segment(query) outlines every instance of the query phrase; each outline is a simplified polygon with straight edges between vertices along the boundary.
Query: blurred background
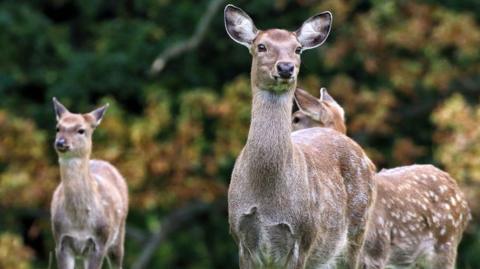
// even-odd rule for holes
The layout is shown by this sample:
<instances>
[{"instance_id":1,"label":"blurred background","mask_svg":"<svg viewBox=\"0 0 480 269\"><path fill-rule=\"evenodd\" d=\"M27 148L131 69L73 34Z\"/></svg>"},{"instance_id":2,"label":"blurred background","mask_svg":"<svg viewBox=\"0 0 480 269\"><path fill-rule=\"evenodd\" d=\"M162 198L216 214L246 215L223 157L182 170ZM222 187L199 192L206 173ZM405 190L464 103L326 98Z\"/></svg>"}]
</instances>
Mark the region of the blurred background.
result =
<instances>
[{"instance_id":1,"label":"blurred background","mask_svg":"<svg viewBox=\"0 0 480 269\"><path fill-rule=\"evenodd\" d=\"M238 268L237 249L228 233L226 193L233 164L246 139L250 117L250 56L247 49L229 39L223 27L223 8L226 2L217 0L188 1L184 0L92 1L39 0L35 1L1 1L0 9L0 269L48 268L54 246L49 223L49 205L53 190L60 181L57 160L53 147L55 119L51 99L54 95L73 112L86 112L106 102L111 104L102 123L95 133L93 157L107 160L116 165L128 181L131 198L127 232L125 268ZM480 268L480 11L480 2L476 0L383 1L339 0L314 1L310 0L231 1L251 14L259 29L276 27L294 30L308 17L320 11L331 10L334 16L332 33L322 48L304 52L299 85L318 97L319 87L326 86L334 98L345 108L350 136L362 145L380 169L416 163L432 163L451 173L467 194L474 217L459 248L458 268Z\"/></svg>"}]
</instances>

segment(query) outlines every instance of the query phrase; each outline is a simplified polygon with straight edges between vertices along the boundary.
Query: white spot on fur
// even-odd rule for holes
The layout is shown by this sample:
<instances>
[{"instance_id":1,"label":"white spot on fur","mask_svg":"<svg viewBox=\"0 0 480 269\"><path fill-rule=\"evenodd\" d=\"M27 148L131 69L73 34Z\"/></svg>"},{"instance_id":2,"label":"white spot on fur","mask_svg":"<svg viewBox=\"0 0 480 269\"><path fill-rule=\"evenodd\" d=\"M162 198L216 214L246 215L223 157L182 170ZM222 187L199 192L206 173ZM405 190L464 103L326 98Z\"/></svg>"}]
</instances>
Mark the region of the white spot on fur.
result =
<instances>
[{"instance_id":1,"label":"white spot on fur","mask_svg":"<svg viewBox=\"0 0 480 269\"><path fill-rule=\"evenodd\" d=\"M439 188L440 193L442 194L448 190L448 187L444 185L440 185Z\"/></svg>"},{"instance_id":2,"label":"white spot on fur","mask_svg":"<svg viewBox=\"0 0 480 269\"><path fill-rule=\"evenodd\" d=\"M377 222L378 224L383 226L384 224L384 220L380 215L377 219Z\"/></svg>"},{"instance_id":3,"label":"white spot on fur","mask_svg":"<svg viewBox=\"0 0 480 269\"><path fill-rule=\"evenodd\" d=\"M456 201L454 197L451 197L450 200L451 203L454 207L456 205Z\"/></svg>"}]
</instances>

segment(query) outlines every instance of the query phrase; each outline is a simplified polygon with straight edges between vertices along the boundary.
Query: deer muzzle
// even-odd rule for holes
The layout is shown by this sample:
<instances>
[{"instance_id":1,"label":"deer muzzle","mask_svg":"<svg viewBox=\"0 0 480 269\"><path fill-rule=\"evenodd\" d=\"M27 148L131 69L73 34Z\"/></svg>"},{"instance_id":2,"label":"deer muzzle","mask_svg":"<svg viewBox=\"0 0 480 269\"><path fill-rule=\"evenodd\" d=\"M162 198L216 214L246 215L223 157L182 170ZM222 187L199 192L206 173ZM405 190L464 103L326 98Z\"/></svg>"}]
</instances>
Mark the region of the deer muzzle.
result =
<instances>
[{"instance_id":1,"label":"deer muzzle","mask_svg":"<svg viewBox=\"0 0 480 269\"><path fill-rule=\"evenodd\" d=\"M63 153L69 150L69 146L65 138L60 138L55 141L55 149L58 151Z\"/></svg>"},{"instance_id":2,"label":"deer muzzle","mask_svg":"<svg viewBox=\"0 0 480 269\"><path fill-rule=\"evenodd\" d=\"M289 79L293 76L294 72L294 64L290 62L278 62L276 66L279 77L283 79Z\"/></svg>"}]
</instances>

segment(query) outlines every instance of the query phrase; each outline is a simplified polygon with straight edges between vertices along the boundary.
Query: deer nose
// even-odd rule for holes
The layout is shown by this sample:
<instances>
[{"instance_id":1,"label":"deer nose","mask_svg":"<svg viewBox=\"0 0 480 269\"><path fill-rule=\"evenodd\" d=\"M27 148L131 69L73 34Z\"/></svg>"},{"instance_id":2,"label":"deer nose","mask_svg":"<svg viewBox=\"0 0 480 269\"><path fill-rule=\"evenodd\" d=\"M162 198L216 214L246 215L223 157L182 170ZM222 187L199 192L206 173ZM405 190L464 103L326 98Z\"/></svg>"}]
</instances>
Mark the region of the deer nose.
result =
<instances>
[{"instance_id":1,"label":"deer nose","mask_svg":"<svg viewBox=\"0 0 480 269\"><path fill-rule=\"evenodd\" d=\"M293 63L287 62L278 62L277 65L277 70L280 77L285 79L290 78L292 77L294 69L294 67Z\"/></svg>"},{"instance_id":2,"label":"deer nose","mask_svg":"<svg viewBox=\"0 0 480 269\"><path fill-rule=\"evenodd\" d=\"M63 152L67 151L69 148L69 146L67 144L65 139L64 138L60 138L55 141L55 147L58 151Z\"/></svg>"}]
</instances>

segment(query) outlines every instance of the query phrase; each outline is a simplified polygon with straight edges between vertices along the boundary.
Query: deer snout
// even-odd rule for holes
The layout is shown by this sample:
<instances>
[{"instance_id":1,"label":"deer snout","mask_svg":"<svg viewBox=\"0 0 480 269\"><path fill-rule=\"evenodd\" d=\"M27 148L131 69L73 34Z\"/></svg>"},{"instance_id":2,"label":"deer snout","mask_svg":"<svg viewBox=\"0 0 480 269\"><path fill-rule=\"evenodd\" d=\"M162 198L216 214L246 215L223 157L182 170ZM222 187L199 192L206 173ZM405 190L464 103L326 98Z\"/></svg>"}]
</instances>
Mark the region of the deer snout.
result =
<instances>
[{"instance_id":1,"label":"deer snout","mask_svg":"<svg viewBox=\"0 0 480 269\"><path fill-rule=\"evenodd\" d=\"M65 138L60 138L55 141L55 147L57 151L61 152L65 152L69 150L69 146Z\"/></svg>"},{"instance_id":2,"label":"deer snout","mask_svg":"<svg viewBox=\"0 0 480 269\"><path fill-rule=\"evenodd\" d=\"M294 72L294 64L290 62L278 62L276 66L279 76L284 79L288 79L292 77Z\"/></svg>"}]
</instances>

